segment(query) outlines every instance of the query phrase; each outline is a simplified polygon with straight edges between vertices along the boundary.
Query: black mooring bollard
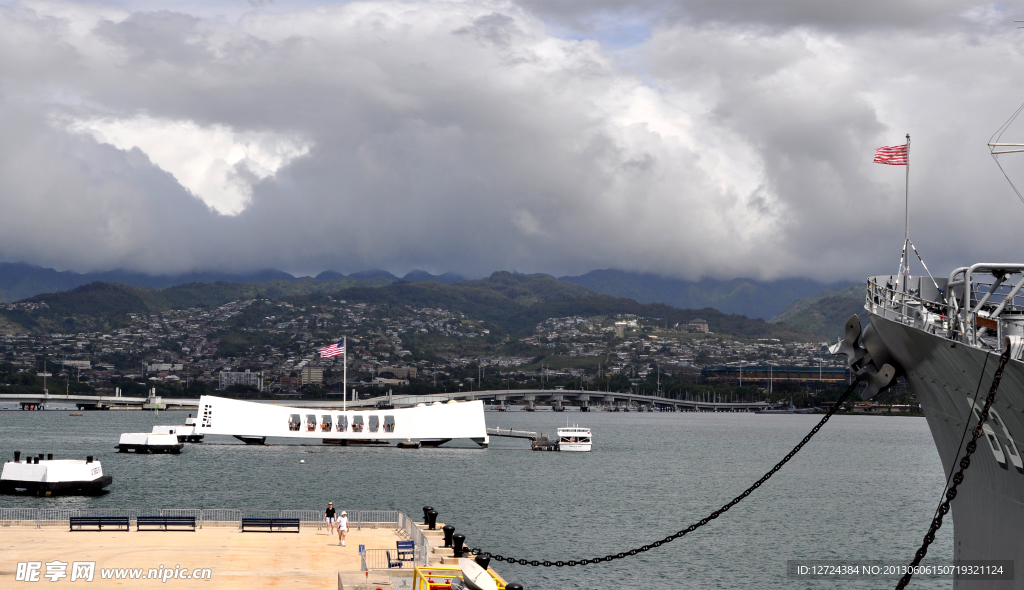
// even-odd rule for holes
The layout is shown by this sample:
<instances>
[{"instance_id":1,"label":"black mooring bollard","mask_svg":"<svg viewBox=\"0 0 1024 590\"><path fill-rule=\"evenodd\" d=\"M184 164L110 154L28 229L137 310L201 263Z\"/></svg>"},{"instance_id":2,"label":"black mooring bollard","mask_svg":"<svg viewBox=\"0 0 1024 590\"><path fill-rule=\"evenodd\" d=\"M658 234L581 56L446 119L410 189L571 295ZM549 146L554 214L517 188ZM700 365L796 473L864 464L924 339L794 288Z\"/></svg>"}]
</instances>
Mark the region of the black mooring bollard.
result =
<instances>
[{"instance_id":1,"label":"black mooring bollard","mask_svg":"<svg viewBox=\"0 0 1024 590\"><path fill-rule=\"evenodd\" d=\"M14 454L14 462L18 463L19 461L20 463L20 458L21 452L19 451L15 451Z\"/></svg>"},{"instance_id":2,"label":"black mooring bollard","mask_svg":"<svg viewBox=\"0 0 1024 590\"><path fill-rule=\"evenodd\" d=\"M475 557L475 562L482 568L487 571L491 558L489 553L481 553Z\"/></svg>"},{"instance_id":3,"label":"black mooring bollard","mask_svg":"<svg viewBox=\"0 0 1024 590\"><path fill-rule=\"evenodd\" d=\"M523 590L523 586L521 584L515 583L510 583L505 586L505 590Z\"/></svg>"},{"instance_id":4,"label":"black mooring bollard","mask_svg":"<svg viewBox=\"0 0 1024 590\"><path fill-rule=\"evenodd\" d=\"M93 456L87 456L86 461L86 463L92 463L93 461Z\"/></svg>"},{"instance_id":5,"label":"black mooring bollard","mask_svg":"<svg viewBox=\"0 0 1024 590\"><path fill-rule=\"evenodd\" d=\"M466 536L460 533L453 534L453 549L454 557L458 558L463 556L464 545Z\"/></svg>"},{"instance_id":6,"label":"black mooring bollard","mask_svg":"<svg viewBox=\"0 0 1024 590\"><path fill-rule=\"evenodd\" d=\"M47 460L53 460L53 455L54 454L51 453L47 454Z\"/></svg>"},{"instance_id":7,"label":"black mooring bollard","mask_svg":"<svg viewBox=\"0 0 1024 590\"><path fill-rule=\"evenodd\" d=\"M455 527L451 525L446 525L441 528L444 534L444 547L448 548L452 547L452 537L455 531Z\"/></svg>"},{"instance_id":8,"label":"black mooring bollard","mask_svg":"<svg viewBox=\"0 0 1024 590\"><path fill-rule=\"evenodd\" d=\"M428 530L436 530L436 523L438 515L438 511L434 510L430 510L427 514L427 520Z\"/></svg>"},{"instance_id":9,"label":"black mooring bollard","mask_svg":"<svg viewBox=\"0 0 1024 590\"><path fill-rule=\"evenodd\" d=\"M431 506L424 506L423 509L424 521L423 525L429 525L429 519L428 515L429 511L433 510L435 509Z\"/></svg>"}]
</instances>

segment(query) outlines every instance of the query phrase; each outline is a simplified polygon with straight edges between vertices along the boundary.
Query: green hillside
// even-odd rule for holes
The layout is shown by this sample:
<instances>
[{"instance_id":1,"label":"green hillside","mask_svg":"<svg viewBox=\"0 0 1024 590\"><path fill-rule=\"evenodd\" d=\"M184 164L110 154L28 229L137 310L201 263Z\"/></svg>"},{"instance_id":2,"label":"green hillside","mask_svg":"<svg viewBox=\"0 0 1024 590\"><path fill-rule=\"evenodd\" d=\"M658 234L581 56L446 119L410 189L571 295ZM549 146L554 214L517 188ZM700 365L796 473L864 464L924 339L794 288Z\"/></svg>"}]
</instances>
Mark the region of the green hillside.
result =
<instances>
[{"instance_id":1,"label":"green hillside","mask_svg":"<svg viewBox=\"0 0 1024 590\"><path fill-rule=\"evenodd\" d=\"M128 313L145 313L170 309L219 305L231 301L258 297L285 298L296 302L324 300L329 294L340 299L383 305L399 305L417 308L439 308L462 313L471 318L490 322L514 337L531 333L537 324L548 318L574 316L609 316L627 314L659 319L669 325L688 322L697 318L705 319L713 332L748 338L777 338L789 341L811 341L818 338L813 332L787 323L772 323L735 314L725 314L713 309L681 309L662 304L639 303L630 299L598 294L584 287L548 276L498 272L485 279L454 283L392 281L385 278L359 279L341 277L325 281L312 279L258 283L193 283L160 290L97 282L64 292L39 295L23 301L17 309L0 311L0 328L8 332L72 332L105 330L125 324ZM25 309L26 304L46 303L46 308Z\"/></svg>"},{"instance_id":2,"label":"green hillside","mask_svg":"<svg viewBox=\"0 0 1024 590\"><path fill-rule=\"evenodd\" d=\"M592 271L584 275L560 277L560 280L577 284L602 294L629 298L644 303L663 303L684 309L714 308L727 313L737 313L753 318L771 318L775 316L794 300L811 296L827 288L835 289L846 285L821 283L813 280L796 278L762 281L745 278L738 278L725 281L708 278L691 281L649 274L606 269Z\"/></svg>"},{"instance_id":3,"label":"green hillside","mask_svg":"<svg viewBox=\"0 0 1024 590\"><path fill-rule=\"evenodd\" d=\"M530 333L538 323L548 318L575 316L599 316L626 314L659 318L671 325L699 318L706 320L713 332L751 338L774 338L805 341L817 339L812 332L785 324L774 324L736 314L725 314L710 308L696 310L675 308L664 304L647 304L624 298L598 294L583 287L545 275L528 275L498 272L485 279L461 282L451 285L435 283L396 283L377 289L356 288L338 292L337 296L346 300L407 305L415 307L435 307L463 313L470 317L494 323L514 337Z\"/></svg>"},{"instance_id":4,"label":"green hillside","mask_svg":"<svg viewBox=\"0 0 1024 590\"><path fill-rule=\"evenodd\" d=\"M263 297L276 298L334 291L355 286L378 287L394 281L384 278L359 279L343 277L321 280L306 277L292 281L277 280L253 283L193 283L160 289L137 287L119 283L93 282L68 291L42 294L22 300L15 309L0 311L0 332L12 333L72 332L106 330L122 325L128 313L145 313L174 309L216 306L232 301ZM28 310L24 307L45 302L47 307Z\"/></svg>"},{"instance_id":5,"label":"green hillside","mask_svg":"<svg viewBox=\"0 0 1024 590\"><path fill-rule=\"evenodd\" d=\"M839 289L825 290L811 297L800 299L792 303L783 311L770 321L775 325L781 324L808 331L830 340L842 335L844 325L847 319L854 314L864 315L864 288L861 284Z\"/></svg>"}]
</instances>

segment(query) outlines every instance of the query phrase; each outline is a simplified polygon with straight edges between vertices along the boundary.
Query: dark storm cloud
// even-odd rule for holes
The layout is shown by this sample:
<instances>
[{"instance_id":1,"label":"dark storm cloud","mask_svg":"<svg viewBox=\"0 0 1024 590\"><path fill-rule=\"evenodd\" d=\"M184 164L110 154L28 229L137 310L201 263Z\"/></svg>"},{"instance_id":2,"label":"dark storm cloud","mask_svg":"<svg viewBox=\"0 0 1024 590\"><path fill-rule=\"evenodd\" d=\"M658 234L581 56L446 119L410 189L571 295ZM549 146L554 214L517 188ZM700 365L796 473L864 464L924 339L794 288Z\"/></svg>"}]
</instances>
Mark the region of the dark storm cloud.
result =
<instances>
[{"instance_id":1,"label":"dark storm cloud","mask_svg":"<svg viewBox=\"0 0 1024 590\"><path fill-rule=\"evenodd\" d=\"M1024 208L1011 199L982 145L1020 99L1022 62L1015 30L998 26L1007 11L998 5L955 3L903 4L869 16L861 3L446 3L363 2L340 5L276 5L231 19L80 4L26 4L0 9L0 156L0 257L81 270L120 267L158 272L276 267L296 271L422 268L482 275L498 268L571 274L606 266L676 275L853 278L894 268L902 235L902 169L870 164L873 149L914 134L912 192L916 242L938 267L991 256L986 237L1001 235L1000 249L1020 250L1015 225ZM644 32L609 52L600 38L615 15L627 16L619 30ZM596 41L553 37L552 22L567 29L595 24Z\"/></svg>"},{"instance_id":2,"label":"dark storm cloud","mask_svg":"<svg viewBox=\"0 0 1024 590\"><path fill-rule=\"evenodd\" d=\"M592 34L615 30L619 27L644 23L651 28L685 24L697 26L711 24L753 26L765 29L782 29L801 26L831 31L851 32L861 30L932 29L962 25L961 16L965 13L982 12L1007 16L1015 13L1014 5L1004 2L982 3L965 0L922 0L898 2L887 0L859 0L854 2L838 0L652 0L643 3L627 0L595 0L588 2L569 0L523 0L522 4L541 17L584 34Z\"/></svg>"}]
</instances>

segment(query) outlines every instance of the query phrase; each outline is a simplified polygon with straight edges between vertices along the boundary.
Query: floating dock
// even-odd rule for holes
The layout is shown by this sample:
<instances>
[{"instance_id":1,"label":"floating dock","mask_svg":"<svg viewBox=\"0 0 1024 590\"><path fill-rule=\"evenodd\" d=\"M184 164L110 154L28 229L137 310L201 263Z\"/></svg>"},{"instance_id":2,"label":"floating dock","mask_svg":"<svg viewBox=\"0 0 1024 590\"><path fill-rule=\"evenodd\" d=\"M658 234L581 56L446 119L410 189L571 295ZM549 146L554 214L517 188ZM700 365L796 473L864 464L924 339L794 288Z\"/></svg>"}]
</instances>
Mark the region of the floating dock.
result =
<instances>
[{"instance_id":1,"label":"floating dock","mask_svg":"<svg viewBox=\"0 0 1024 590\"><path fill-rule=\"evenodd\" d=\"M509 429L503 430L500 428L487 428L487 434L490 436L525 439L531 440L531 449L538 451L559 451L558 441L550 439L544 434L531 431L526 431Z\"/></svg>"}]
</instances>

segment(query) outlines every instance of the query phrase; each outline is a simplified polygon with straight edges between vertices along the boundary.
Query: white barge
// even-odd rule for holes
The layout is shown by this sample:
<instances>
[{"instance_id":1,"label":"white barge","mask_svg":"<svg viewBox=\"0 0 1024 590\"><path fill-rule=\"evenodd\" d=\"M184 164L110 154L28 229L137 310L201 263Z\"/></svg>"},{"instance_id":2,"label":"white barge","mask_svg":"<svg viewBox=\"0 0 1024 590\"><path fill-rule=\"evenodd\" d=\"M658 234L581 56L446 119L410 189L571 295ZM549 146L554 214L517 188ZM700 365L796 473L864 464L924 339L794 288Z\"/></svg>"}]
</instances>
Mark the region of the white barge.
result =
<instances>
[{"instance_id":1,"label":"white barge","mask_svg":"<svg viewBox=\"0 0 1024 590\"><path fill-rule=\"evenodd\" d=\"M61 495L94 495L102 493L104 488L112 483L112 477L103 473L101 464L90 456L85 460L54 460L51 453L44 460L41 455L21 460L21 452L15 452L13 461L5 462L0 477L0 493L9 494L25 493L44 496Z\"/></svg>"},{"instance_id":2,"label":"white barge","mask_svg":"<svg viewBox=\"0 0 1024 590\"><path fill-rule=\"evenodd\" d=\"M293 407L236 400L214 396L201 396L199 403L197 433L203 436L212 434L232 436L250 444L263 444L268 436L322 441L329 444L354 444L378 441L418 441L424 446L437 446L454 439L469 439L486 449L489 442L483 411L483 401L474 401L421 404L406 408L354 410L321 409L306 407Z\"/></svg>"},{"instance_id":3,"label":"white barge","mask_svg":"<svg viewBox=\"0 0 1024 590\"><path fill-rule=\"evenodd\" d=\"M117 448L122 454L131 451L138 453L168 453L179 454L184 446L176 434L162 433L122 433Z\"/></svg>"},{"instance_id":4,"label":"white barge","mask_svg":"<svg viewBox=\"0 0 1024 590\"><path fill-rule=\"evenodd\" d=\"M175 435L180 443L202 443L204 436L198 433L196 423L196 418L190 416L186 420L185 425L157 425L153 427L152 434L166 434Z\"/></svg>"}]
</instances>

